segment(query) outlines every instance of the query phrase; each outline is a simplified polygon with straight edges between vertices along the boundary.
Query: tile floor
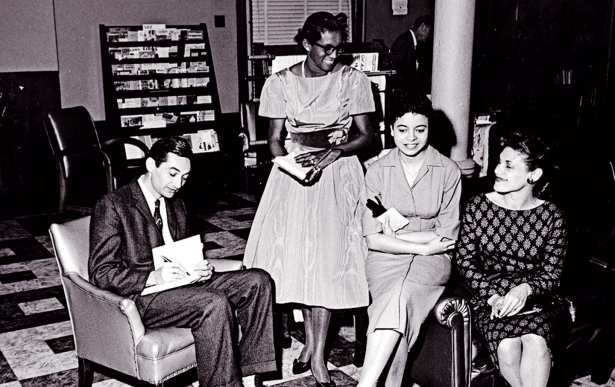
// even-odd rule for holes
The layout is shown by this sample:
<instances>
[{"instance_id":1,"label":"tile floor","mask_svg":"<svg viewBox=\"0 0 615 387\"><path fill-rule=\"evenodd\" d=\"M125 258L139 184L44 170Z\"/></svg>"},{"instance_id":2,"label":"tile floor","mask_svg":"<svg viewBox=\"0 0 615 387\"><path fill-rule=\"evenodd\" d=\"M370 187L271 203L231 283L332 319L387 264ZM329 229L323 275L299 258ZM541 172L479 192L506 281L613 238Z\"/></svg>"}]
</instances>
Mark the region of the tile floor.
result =
<instances>
[{"instance_id":1,"label":"tile floor","mask_svg":"<svg viewBox=\"0 0 615 387\"><path fill-rule=\"evenodd\" d=\"M77 363L69 318L56 264L47 231L50 224L78 217L83 214L69 213L62 215L45 215L0 221L0 387L77 386ZM198 213L191 220L192 229L202 232L208 249L208 256L214 258L223 257L241 259L257 203L254 196L247 194L225 194L209 210ZM360 370L352 364L354 345L354 333L351 316L340 314L334 316L334 328L338 333L329 357L329 365L332 377L338 386L356 386ZM314 380L309 371L302 375L292 375L290 371L293 359L297 357L303 345L303 332L300 324L291 324L293 338L291 348L282 351L282 371L264 384L271 385L301 387L314 386ZM102 368L96 368L94 383L95 387L140 386L136 381ZM192 371L174 380L171 385L180 387L192 385L197 376ZM575 381L571 386L595 386L586 376ZM606 386L615 387L615 372Z\"/></svg>"}]
</instances>

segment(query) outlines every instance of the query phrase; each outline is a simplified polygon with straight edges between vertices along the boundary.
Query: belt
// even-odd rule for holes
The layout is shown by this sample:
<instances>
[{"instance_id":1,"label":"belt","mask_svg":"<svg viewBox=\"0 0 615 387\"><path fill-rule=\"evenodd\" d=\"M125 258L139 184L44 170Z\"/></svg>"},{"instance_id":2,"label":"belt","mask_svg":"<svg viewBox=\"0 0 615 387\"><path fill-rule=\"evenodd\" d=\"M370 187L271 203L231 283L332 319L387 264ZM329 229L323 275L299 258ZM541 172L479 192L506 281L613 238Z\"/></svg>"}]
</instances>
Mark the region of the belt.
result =
<instances>
[{"instance_id":1,"label":"belt","mask_svg":"<svg viewBox=\"0 0 615 387\"><path fill-rule=\"evenodd\" d=\"M329 148L333 145L330 141L331 137L330 136L332 132L339 131L343 129L332 129L328 130L322 130L313 132L303 133L291 133L291 141L298 144L309 147L320 148ZM346 139L342 139L344 140L340 142L346 142Z\"/></svg>"}]
</instances>

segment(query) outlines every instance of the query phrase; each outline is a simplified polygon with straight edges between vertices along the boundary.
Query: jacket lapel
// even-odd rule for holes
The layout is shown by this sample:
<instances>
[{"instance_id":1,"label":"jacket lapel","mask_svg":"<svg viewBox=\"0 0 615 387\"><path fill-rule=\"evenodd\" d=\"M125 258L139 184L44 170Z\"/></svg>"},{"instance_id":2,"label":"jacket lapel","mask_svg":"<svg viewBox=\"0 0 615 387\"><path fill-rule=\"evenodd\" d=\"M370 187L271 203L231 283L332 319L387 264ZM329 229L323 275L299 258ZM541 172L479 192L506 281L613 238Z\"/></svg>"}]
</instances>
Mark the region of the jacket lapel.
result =
<instances>
[{"instance_id":1,"label":"jacket lapel","mask_svg":"<svg viewBox=\"0 0 615 387\"><path fill-rule=\"evenodd\" d=\"M137 180L135 178L130 184L131 189L134 202L134 205L138 210L148 221L152 226L157 229L155 221L147 204L145 197Z\"/></svg>"},{"instance_id":2,"label":"jacket lapel","mask_svg":"<svg viewBox=\"0 0 615 387\"><path fill-rule=\"evenodd\" d=\"M179 227L177 216L175 209L174 203L170 200L165 199L165 202L167 214L167 220L170 233L174 241L181 239L179 232L178 225Z\"/></svg>"}]
</instances>

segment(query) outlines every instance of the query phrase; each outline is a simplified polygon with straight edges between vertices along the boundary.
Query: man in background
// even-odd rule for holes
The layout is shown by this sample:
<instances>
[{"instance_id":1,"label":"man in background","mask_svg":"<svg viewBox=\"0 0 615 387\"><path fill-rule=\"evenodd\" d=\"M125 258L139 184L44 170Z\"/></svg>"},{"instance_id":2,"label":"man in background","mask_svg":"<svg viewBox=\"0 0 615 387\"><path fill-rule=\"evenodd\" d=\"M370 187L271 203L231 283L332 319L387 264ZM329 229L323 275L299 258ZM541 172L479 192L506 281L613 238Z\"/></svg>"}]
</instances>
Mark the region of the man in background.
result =
<instances>
[{"instance_id":1,"label":"man in background","mask_svg":"<svg viewBox=\"0 0 615 387\"><path fill-rule=\"evenodd\" d=\"M391 48L392 69L396 70L397 75L393 81L393 88L402 89L415 92L417 91L430 95L431 83L432 42L431 41L433 30L434 19L432 15L422 15L415 20L412 28L397 37Z\"/></svg>"}]
</instances>

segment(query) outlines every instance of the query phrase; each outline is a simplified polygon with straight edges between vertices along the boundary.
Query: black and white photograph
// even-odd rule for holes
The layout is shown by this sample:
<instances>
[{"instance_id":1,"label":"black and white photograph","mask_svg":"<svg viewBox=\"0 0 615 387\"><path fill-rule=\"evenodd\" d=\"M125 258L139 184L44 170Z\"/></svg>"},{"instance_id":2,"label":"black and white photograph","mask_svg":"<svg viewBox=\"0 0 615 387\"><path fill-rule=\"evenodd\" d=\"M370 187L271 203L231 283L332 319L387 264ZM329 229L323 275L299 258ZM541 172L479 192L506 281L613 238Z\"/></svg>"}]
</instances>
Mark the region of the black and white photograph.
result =
<instances>
[{"instance_id":1,"label":"black and white photograph","mask_svg":"<svg viewBox=\"0 0 615 387\"><path fill-rule=\"evenodd\" d=\"M0 26L0 387L615 387L615 0L122 0L23 0L2 2Z\"/></svg>"}]
</instances>

